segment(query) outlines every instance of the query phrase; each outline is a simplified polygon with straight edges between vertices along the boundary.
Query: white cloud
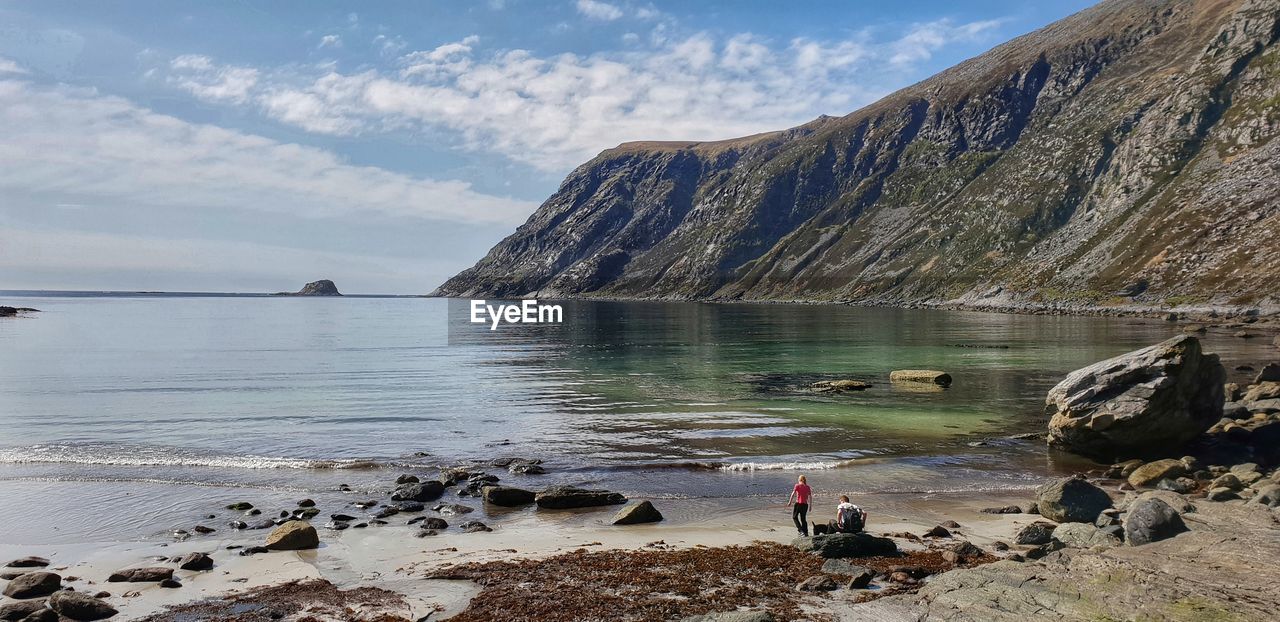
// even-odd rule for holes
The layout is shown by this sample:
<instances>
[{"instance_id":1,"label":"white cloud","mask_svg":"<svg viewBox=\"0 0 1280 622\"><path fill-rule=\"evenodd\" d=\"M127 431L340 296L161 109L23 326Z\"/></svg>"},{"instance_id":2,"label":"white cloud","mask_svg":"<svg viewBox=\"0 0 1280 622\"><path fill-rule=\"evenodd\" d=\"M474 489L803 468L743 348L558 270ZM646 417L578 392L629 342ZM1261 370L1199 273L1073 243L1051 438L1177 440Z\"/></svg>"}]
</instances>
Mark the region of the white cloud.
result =
<instances>
[{"instance_id":1,"label":"white cloud","mask_svg":"<svg viewBox=\"0 0 1280 622\"><path fill-rule=\"evenodd\" d=\"M251 89L257 84L259 77L259 70L245 67L215 66L210 57L198 55L184 55L174 58L170 63L170 68L174 73L170 79L172 83L204 100L243 103L247 100Z\"/></svg>"},{"instance_id":2,"label":"white cloud","mask_svg":"<svg viewBox=\"0 0 1280 622\"><path fill-rule=\"evenodd\" d=\"M713 140L784 128L827 114L844 114L903 84L915 66L949 43L976 41L996 26L995 22L954 23L944 20L916 25L896 40L875 40L867 31L839 41L821 41L801 38L781 43L746 33L720 39L705 32L676 38L662 21L650 30L648 44L633 38L630 51L539 56L523 49L483 53L475 36L402 56L395 71L369 70L354 74L325 69L321 74L291 67L278 69L254 88L251 103L272 118L317 133L347 135L377 132L436 131L455 138L462 148L497 153L546 171L561 172L618 143L635 140Z\"/></svg>"},{"instance_id":3,"label":"white cloud","mask_svg":"<svg viewBox=\"0 0 1280 622\"><path fill-rule=\"evenodd\" d=\"M468 223L518 223L534 209L531 203L477 193L467 182L415 177L374 167L350 165L329 151L205 125L193 124L137 106L127 100L67 86L46 87L19 80L0 80L0 192L56 198L50 202L89 203L88 199L173 208L225 208L271 210L302 217L321 217L360 213L376 213Z\"/></svg>"},{"instance_id":4,"label":"white cloud","mask_svg":"<svg viewBox=\"0 0 1280 622\"><path fill-rule=\"evenodd\" d=\"M0 57L0 74L17 74L22 75L29 74L29 71L28 71L17 63L7 58Z\"/></svg>"},{"instance_id":5,"label":"white cloud","mask_svg":"<svg viewBox=\"0 0 1280 622\"><path fill-rule=\"evenodd\" d=\"M340 36L335 34L330 34L322 37L318 46L318 48L324 48L328 47L337 48L342 47L342 41Z\"/></svg>"},{"instance_id":6,"label":"white cloud","mask_svg":"<svg viewBox=\"0 0 1280 622\"><path fill-rule=\"evenodd\" d=\"M577 0L576 5L578 12L589 18L604 21L611 21L619 19L623 16L623 11L617 6L597 0Z\"/></svg>"}]
</instances>

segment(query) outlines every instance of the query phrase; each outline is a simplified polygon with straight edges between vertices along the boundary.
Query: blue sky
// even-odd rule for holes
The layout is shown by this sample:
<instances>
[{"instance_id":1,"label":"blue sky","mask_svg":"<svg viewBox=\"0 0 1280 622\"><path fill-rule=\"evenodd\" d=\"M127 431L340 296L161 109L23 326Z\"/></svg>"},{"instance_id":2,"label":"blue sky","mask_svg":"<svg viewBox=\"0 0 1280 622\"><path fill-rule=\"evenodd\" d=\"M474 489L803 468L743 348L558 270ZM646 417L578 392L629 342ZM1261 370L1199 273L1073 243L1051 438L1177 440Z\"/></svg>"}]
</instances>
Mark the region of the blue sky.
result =
<instances>
[{"instance_id":1,"label":"blue sky","mask_svg":"<svg viewBox=\"0 0 1280 622\"><path fill-rule=\"evenodd\" d=\"M0 2L0 289L279 291L319 278L333 278L344 291L363 293L424 293L474 261L521 223L575 166L621 141L725 138L796 125L822 114L841 115L969 57L1088 6L1082 1L860 2L641 2L596 0L439 2Z\"/></svg>"}]
</instances>

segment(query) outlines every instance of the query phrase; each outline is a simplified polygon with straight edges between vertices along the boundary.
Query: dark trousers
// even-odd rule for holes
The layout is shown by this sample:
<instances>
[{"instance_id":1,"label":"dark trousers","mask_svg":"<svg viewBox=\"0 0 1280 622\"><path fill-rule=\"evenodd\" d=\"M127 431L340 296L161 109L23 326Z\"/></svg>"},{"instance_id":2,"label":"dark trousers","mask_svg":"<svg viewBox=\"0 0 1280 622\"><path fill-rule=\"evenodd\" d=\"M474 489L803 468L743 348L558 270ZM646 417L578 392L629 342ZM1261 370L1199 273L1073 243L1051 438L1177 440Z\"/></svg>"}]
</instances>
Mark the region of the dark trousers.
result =
<instances>
[{"instance_id":1,"label":"dark trousers","mask_svg":"<svg viewBox=\"0 0 1280 622\"><path fill-rule=\"evenodd\" d=\"M801 534L807 536L808 534L807 517L808 503L796 503L793 507L793 521Z\"/></svg>"}]
</instances>

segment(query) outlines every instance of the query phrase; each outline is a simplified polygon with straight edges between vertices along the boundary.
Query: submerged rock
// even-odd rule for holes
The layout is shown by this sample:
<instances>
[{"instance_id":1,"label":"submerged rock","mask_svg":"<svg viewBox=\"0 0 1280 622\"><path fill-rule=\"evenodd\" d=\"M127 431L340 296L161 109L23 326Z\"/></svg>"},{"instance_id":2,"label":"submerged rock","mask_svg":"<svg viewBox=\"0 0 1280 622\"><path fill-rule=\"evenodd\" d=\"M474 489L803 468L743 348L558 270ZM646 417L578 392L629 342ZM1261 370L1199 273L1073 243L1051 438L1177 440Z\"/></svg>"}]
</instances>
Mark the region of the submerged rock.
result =
<instances>
[{"instance_id":1,"label":"submerged rock","mask_svg":"<svg viewBox=\"0 0 1280 622\"><path fill-rule=\"evenodd\" d=\"M398 487L391 496L392 501L410 501L425 502L437 500L444 494L445 485L438 481L431 480L424 482L408 483Z\"/></svg>"},{"instance_id":2,"label":"submerged rock","mask_svg":"<svg viewBox=\"0 0 1280 622\"><path fill-rule=\"evenodd\" d=\"M616 525L625 525L658 522L663 520L663 516L653 505L650 501L647 500L629 505L621 509L612 519L611 524Z\"/></svg>"},{"instance_id":3,"label":"submerged rock","mask_svg":"<svg viewBox=\"0 0 1280 622\"><path fill-rule=\"evenodd\" d=\"M865 382L854 380L832 380L815 382L809 386L819 392L830 392L835 393L853 391L862 391L868 389L871 385Z\"/></svg>"},{"instance_id":4,"label":"submerged rock","mask_svg":"<svg viewBox=\"0 0 1280 622\"><path fill-rule=\"evenodd\" d=\"M548 509L568 509L622 504L626 502L626 497L619 493L602 490L595 490L583 489L570 486L556 486L537 493L535 500L539 508Z\"/></svg>"},{"instance_id":5,"label":"submerged rock","mask_svg":"<svg viewBox=\"0 0 1280 622\"><path fill-rule=\"evenodd\" d=\"M505 486L484 486L482 490L482 496L485 502L504 507L516 507L530 504L535 502L537 494L531 491Z\"/></svg>"},{"instance_id":6,"label":"submerged rock","mask_svg":"<svg viewBox=\"0 0 1280 622\"><path fill-rule=\"evenodd\" d=\"M1180 335L1164 342L1091 365L1074 372L1048 392L1045 409L1051 416L1048 441L1051 446L1086 456L1107 460L1165 452L1181 446L1207 430L1221 418L1226 372L1216 355L1202 353L1199 340L1189 335Z\"/></svg>"},{"instance_id":7,"label":"submerged rock","mask_svg":"<svg viewBox=\"0 0 1280 622\"><path fill-rule=\"evenodd\" d=\"M952 382L952 377L946 372L934 370L897 370L890 373L890 381L896 383L918 383L931 384L946 387L950 386Z\"/></svg>"}]
</instances>

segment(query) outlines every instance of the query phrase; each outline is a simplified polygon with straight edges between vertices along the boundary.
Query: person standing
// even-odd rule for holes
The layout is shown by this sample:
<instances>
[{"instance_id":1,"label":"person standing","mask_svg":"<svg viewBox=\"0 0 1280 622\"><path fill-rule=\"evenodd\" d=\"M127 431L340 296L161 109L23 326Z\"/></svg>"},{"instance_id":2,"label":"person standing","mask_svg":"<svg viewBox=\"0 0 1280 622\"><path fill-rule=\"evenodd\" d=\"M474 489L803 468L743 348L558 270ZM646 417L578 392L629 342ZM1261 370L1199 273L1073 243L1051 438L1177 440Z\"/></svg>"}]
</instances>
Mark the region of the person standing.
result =
<instances>
[{"instance_id":1,"label":"person standing","mask_svg":"<svg viewBox=\"0 0 1280 622\"><path fill-rule=\"evenodd\" d=\"M788 499L788 505L793 506L793 521L799 532L802 536L808 536L807 510L808 511L812 492L805 475L799 475L797 483L793 488Z\"/></svg>"}]
</instances>

